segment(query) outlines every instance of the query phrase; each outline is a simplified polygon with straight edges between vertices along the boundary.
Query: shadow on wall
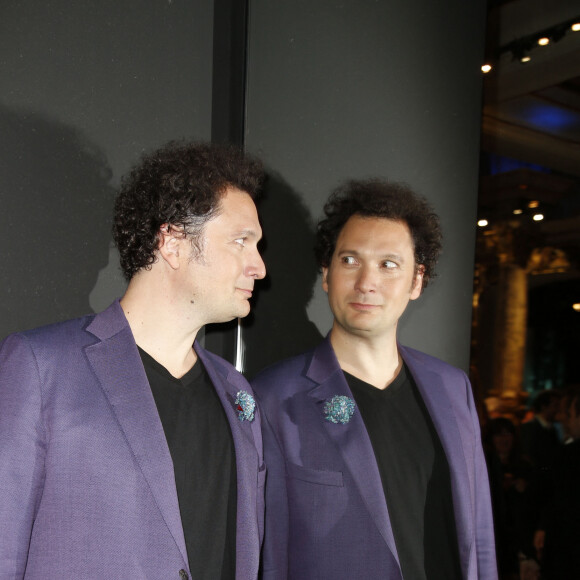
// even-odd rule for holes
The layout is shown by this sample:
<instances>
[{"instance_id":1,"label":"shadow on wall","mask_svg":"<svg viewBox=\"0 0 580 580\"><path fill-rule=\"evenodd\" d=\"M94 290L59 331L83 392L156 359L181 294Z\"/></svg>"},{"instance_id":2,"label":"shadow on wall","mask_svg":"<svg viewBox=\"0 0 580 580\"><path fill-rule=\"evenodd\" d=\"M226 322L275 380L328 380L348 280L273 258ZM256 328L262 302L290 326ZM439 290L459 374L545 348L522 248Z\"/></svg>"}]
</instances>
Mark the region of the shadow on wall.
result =
<instances>
[{"instance_id":1,"label":"shadow on wall","mask_svg":"<svg viewBox=\"0 0 580 580\"><path fill-rule=\"evenodd\" d=\"M111 174L104 155L75 129L35 113L0 108L0 243L3 274L0 289L0 339L9 333L85 314L91 311L88 298L100 268L107 265L114 191L109 183Z\"/></svg>"},{"instance_id":2,"label":"shadow on wall","mask_svg":"<svg viewBox=\"0 0 580 580\"><path fill-rule=\"evenodd\" d=\"M251 378L262 368L282 359L299 353L319 343L323 339L315 325L308 319L306 308L312 296L313 287L317 278L317 268L313 251L315 235L310 214L297 193L277 175L270 173L265 189L265 195L258 205L264 236L264 245L261 249L268 273L266 279L256 284L255 303L250 316L243 320L244 341L246 345L245 364L245 374Z\"/></svg>"}]
</instances>

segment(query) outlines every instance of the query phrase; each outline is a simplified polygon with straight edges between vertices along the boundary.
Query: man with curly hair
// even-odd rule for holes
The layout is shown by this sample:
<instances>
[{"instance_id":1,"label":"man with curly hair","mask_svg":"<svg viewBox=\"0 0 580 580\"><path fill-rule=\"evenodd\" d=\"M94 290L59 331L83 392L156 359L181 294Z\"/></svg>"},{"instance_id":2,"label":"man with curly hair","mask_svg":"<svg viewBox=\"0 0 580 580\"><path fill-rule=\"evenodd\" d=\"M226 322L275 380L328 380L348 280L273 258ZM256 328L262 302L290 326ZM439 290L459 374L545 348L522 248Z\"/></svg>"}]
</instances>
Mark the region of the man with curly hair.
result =
<instances>
[{"instance_id":1,"label":"man with curly hair","mask_svg":"<svg viewBox=\"0 0 580 580\"><path fill-rule=\"evenodd\" d=\"M231 147L203 144L172 143L144 157L123 184L115 205L114 234L124 274L129 282L125 296L101 313L13 335L0 344L0 519L3 529L0 544L0 578L35 580L159 579L256 580L263 532L263 489L265 477L259 415L250 385L229 363L203 349L194 339L203 325L247 316L255 281L265 277L265 267L257 248L262 233L253 201L264 178L261 164Z\"/></svg>"},{"instance_id":2,"label":"man with curly hair","mask_svg":"<svg viewBox=\"0 0 580 580\"><path fill-rule=\"evenodd\" d=\"M400 344L397 340L397 325L410 300L416 300L432 278L441 247L440 222L428 203L405 185L375 180L349 182L335 191L325 206L325 218L318 224L316 252L334 321L327 339L313 350L264 370L252 383L263 411L264 451L268 469L263 580L349 579L380 580L491 580L497 578L492 519L486 467L482 451L478 419L468 379L463 372L435 358Z\"/></svg>"}]
</instances>

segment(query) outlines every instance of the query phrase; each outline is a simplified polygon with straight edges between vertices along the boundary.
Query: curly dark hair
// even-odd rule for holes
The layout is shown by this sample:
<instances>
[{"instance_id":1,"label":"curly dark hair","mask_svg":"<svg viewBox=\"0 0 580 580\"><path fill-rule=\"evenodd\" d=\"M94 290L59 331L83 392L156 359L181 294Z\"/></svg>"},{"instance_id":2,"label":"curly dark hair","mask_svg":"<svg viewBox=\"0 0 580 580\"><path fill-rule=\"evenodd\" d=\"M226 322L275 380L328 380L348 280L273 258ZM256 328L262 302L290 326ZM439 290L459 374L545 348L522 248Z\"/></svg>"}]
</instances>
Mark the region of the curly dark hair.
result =
<instances>
[{"instance_id":1,"label":"curly dark hair","mask_svg":"<svg viewBox=\"0 0 580 580\"><path fill-rule=\"evenodd\" d=\"M254 200L258 194L264 178L264 172L261 162L244 154L240 149L230 145L203 143L189 143L172 141L163 147L142 157L140 162L124 180L115 203L113 225L113 236L120 255L120 263L125 277L129 281L140 269L149 269L156 260L160 228L164 223L184 232L191 240L193 248L201 252L199 242L205 224L219 213L221 197L230 186L248 193Z\"/></svg>"},{"instance_id":2,"label":"curly dark hair","mask_svg":"<svg viewBox=\"0 0 580 580\"><path fill-rule=\"evenodd\" d=\"M324 207L325 218L318 223L315 250L316 258L320 267L329 267L339 234L349 218L354 215L384 218L407 223L413 240L416 266L424 266L422 289L425 288L430 280L435 277L435 268L442 246L442 236L439 219L425 198L419 196L406 184L375 179L346 181L332 193Z\"/></svg>"}]
</instances>

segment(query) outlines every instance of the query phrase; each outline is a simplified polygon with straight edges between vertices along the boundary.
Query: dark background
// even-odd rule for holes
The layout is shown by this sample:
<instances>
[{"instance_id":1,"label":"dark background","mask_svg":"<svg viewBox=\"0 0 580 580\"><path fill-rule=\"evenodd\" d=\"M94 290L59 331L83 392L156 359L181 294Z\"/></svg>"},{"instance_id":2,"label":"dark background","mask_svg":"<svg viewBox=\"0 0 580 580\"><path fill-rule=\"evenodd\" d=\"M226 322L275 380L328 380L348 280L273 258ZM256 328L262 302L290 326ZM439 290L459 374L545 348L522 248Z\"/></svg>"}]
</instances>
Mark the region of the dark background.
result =
<instances>
[{"instance_id":1,"label":"dark background","mask_svg":"<svg viewBox=\"0 0 580 580\"><path fill-rule=\"evenodd\" d=\"M243 324L247 374L316 342L330 327L330 317L311 254L313 226L331 189L344 179L374 176L406 181L431 200L442 219L446 241L438 278L410 308L402 324L401 340L462 367L468 367L479 148L481 73L486 8L483 1L373 0L253 0L248 4L218 0L49 1L40 3L29 1L4 3L0 11L0 223L3 276L0 300L0 335L103 308L124 289L110 241L110 215L115 188L141 153L176 138L243 141L247 150L264 158L270 175L261 211L266 238L264 254L270 274L256 297L256 310ZM227 355L231 339L226 334L216 347Z\"/></svg>"}]
</instances>

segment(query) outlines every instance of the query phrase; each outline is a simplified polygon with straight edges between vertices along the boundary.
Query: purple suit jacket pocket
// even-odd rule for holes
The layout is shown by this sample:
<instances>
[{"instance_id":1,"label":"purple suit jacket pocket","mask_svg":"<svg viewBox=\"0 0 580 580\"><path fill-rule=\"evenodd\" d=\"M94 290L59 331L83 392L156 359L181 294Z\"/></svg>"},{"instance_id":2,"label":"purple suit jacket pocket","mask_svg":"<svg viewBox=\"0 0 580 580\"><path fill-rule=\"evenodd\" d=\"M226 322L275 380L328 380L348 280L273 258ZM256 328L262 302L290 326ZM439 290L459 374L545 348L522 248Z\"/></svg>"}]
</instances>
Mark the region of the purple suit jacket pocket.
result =
<instances>
[{"instance_id":1,"label":"purple suit jacket pocket","mask_svg":"<svg viewBox=\"0 0 580 580\"><path fill-rule=\"evenodd\" d=\"M315 484L339 487L343 487L343 473L339 472L319 470L308 468L287 462L286 466L288 478L297 479L306 482Z\"/></svg>"}]
</instances>

